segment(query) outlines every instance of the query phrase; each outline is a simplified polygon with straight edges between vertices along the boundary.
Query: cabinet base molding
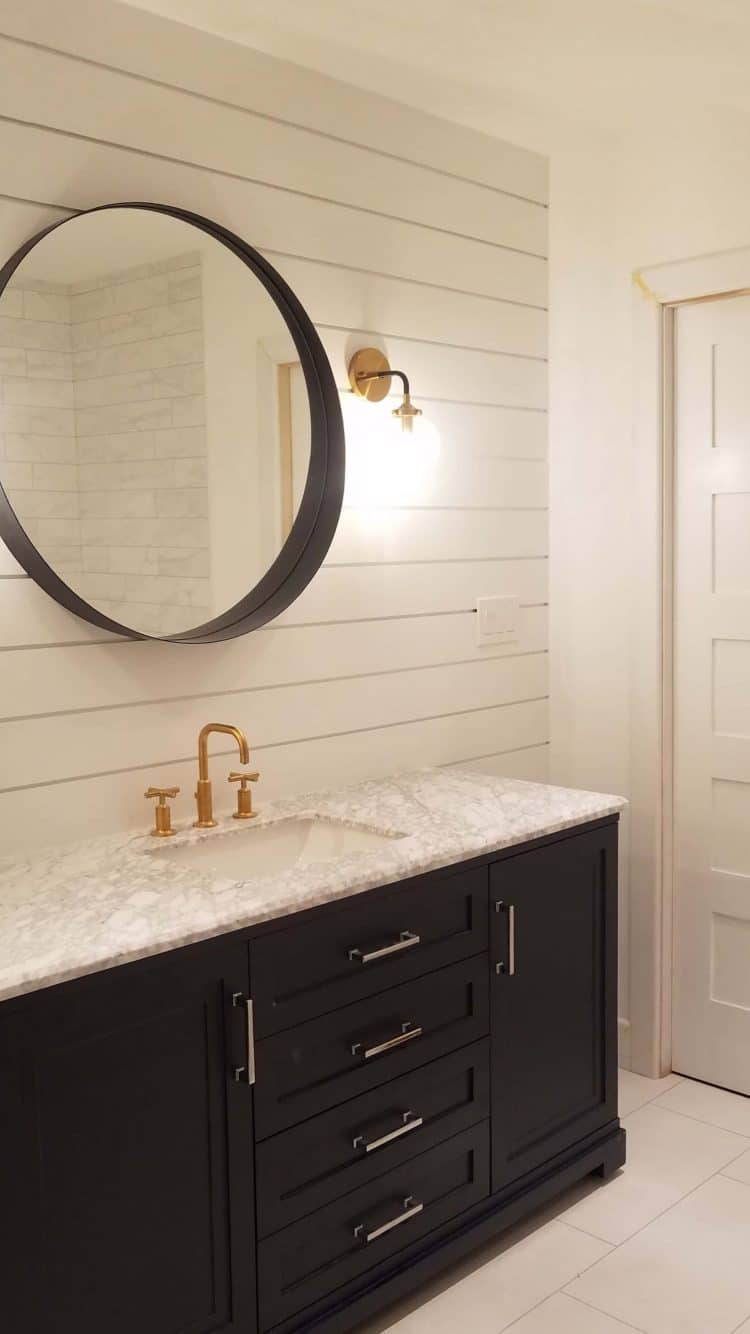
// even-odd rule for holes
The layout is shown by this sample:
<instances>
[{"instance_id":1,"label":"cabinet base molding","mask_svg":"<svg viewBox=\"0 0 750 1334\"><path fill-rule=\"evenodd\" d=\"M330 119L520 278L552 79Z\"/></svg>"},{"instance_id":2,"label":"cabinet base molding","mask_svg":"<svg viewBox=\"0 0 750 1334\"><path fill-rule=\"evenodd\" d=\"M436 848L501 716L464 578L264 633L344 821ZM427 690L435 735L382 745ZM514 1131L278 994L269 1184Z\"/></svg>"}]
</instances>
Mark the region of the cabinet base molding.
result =
<instances>
[{"instance_id":1,"label":"cabinet base molding","mask_svg":"<svg viewBox=\"0 0 750 1334\"><path fill-rule=\"evenodd\" d=\"M391 1304L402 1299L480 1246L531 1214L586 1176L595 1173L606 1179L626 1162L626 1131L615 1121L602 1130L590 1136L454 1220L447 1227L433 1231L422 1245L401 1252L396 1262L368 1272L366 1284L360 1282L355 1289L336 1293L337 1302L307 1309L302 1316L274 1326L273 1334L347 1334Z\"/></svg>"}]
</instances>

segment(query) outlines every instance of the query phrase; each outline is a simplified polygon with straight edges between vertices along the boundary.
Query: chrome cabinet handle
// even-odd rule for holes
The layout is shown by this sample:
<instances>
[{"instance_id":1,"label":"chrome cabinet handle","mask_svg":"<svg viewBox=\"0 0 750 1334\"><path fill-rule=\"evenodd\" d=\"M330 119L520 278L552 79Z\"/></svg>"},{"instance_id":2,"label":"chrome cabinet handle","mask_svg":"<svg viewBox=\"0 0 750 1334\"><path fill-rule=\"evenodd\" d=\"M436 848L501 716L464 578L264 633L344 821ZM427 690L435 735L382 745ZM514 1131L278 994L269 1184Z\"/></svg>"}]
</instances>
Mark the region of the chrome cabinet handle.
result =
<instances>
[{"instance_id":1,"label":"chrome cabinet handle","mask_svg":"<svg viewBox=\"0 0 750 1334\"><path fill-rule=\"evenodd\" d=\"M367 1231L365 1224L356 1225L353 1231L355 1237L363 1239L366 1244L380 1237L423 1211L425 1205L421 1202L415 1201L413 1197L409 1196L404 1199L403 1211L392 1219L371 1231Z\"/></svg>"},{"instance_id":2,"label":"chrome cabinet handle","mask_svg":"<svg viewBox=\"0 0 750 1334\"><path fill-rule=\"evenodd\" d=\"M502 961L496 963L495 968L496 975L506 973L510 976L515 975L516 967L516 939L515 916L515 905L497 901L495 905L495 912L499 913L503 911L507 912L508 920L508 961L507 965Z\"/></svg>"},{"instance_id":3,"label":"chrome cabinet handle","mask_svg":"<svg viewBox=\"0 0 750 1334\"><path fill-rule=\"evenodd\" d=\"M363 1148L365 1153L369 1153L421 1127L424 1123L423 1117L413 1117L412 1111L407 1111L402 1114L402 1124L398 1126L392 1131L372 1140L367 1141L362 1133L353 1139L353 1149Z\"/></svg>"},{"instance_id":4,"label":"chrome cabinet handle","mask_svg":"<svg viewBox=\"0 0 750 1334\"><path fill-rule=\"evenodd\" d=\"M232 994L232 1007L237 1008L245 1007L246 1013L246 1065L233 1067L233 1075L234 1081L254 1085L256 1076L255 1071L254 1028L253 1000L240 991Z\"/></svg>"},{"instance_id":5,"label":"chrome cabinet handle","mask_svg":"<svg viewBox=\"0 0 750 1334\"><path fill-rule=\"evenodd\" d=\"M350 961L358 960L364 964L395 954L421 944L421 938L418 934L402 930L397 941L385 947L367 952L355 947L349 950L348 955Z\"/></svg>"},{"instance_id":6,"label":"chrome cabinet handle","mask_svg":"<svg viewBox=\"0 0 750 1334\"><path fill-rule=\"evenodd\" d=\"M358 1042L353 1044L350 1052L354 1056L362 1054L364 1060L368 1060L400 1046L422 1035L423 1031L422 1026L412 1027L411 1023L407 1022L402 1025L401 1033L373 1047L362 1050L362 1044Z\"/></svg>"}]
</instances>

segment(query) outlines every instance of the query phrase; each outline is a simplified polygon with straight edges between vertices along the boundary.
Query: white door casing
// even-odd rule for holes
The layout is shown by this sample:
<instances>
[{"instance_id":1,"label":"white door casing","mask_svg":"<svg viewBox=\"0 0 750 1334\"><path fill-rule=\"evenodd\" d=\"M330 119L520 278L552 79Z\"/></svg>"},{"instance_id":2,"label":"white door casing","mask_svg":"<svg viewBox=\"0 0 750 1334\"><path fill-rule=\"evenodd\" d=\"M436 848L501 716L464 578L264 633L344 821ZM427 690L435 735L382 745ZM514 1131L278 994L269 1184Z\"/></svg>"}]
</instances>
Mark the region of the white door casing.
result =
<instances>
[{"instance_id":1,"label":"white door casing","mask_svg":"<svg viewBox=\"0 0 750 1334\"><path fill-rule=\"evenodd\" d=\"M750 1095L750 296L678 306L674 319L674 432L675 454L674 547L674 887L672 1033L673 1069Z\"/></svg>"}]
</instances>

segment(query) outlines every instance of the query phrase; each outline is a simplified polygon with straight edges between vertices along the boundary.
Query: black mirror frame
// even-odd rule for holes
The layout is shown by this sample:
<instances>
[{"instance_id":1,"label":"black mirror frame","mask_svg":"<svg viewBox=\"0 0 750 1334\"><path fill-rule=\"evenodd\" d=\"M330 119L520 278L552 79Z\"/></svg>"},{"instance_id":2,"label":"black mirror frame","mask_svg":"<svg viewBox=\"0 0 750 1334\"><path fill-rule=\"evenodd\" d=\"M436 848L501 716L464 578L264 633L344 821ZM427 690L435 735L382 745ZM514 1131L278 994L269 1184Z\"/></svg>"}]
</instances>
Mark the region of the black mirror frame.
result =
<instances>
[{"instance_id":1,"label":"black mirror frame","mask_svg":"<svg viewBox=\"0 0 750 1334\"><path fill-rule=\"evenodd\" d=\"M308 394L311 424L310 466L300 506L285 544L269 569L249 593L225 613L193 629L173 636L151 636L123 625L102 614L73 591L42 558L17 517L4 490L0 484L0 536L28 575L63 607L100 628L129 639L204 644L237 637L261 626L284 611L302 592L322 564L338 525L343 496L345 469L345 443L341 405L332 370L320 338L304 308L280 275L255 249L226 228L198 214L172 206L143 202L122 202L85 209L47 227L21 246L0 270L0 296L21 261L50 232L84 214L123 208L153 211L189 223L226 246L253 272L276 304L289 329L300 358Z\"/></svg>"}]
</instances>

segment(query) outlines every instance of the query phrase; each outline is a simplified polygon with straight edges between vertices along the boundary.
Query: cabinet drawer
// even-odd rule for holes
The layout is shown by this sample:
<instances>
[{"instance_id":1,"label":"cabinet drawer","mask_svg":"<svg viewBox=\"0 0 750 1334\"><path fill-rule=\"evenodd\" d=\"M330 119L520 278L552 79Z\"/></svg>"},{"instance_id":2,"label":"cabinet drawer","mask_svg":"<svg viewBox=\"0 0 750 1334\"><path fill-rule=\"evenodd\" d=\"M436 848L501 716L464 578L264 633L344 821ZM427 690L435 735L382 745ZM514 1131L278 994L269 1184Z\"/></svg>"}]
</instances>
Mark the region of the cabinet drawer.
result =
<instances>
[{"instance_id":1,"label":"cabinet drawer","mask_svg":"<svg viewBox=\"0 0 750 1334\"><path fill-rule=\"evenodd\" d=\"M294 1222L489 1116L489 1053L487 1040L482 1040L394 1080L260 1144L256 1156L258 1228L262 1237Z\"/></svg>"},{"instance_id":2,"label":"cabinet drawer","mask_svg":"<svg viewBox=\"0 0 750 1334\"><path fill-rule=\"evenodd\" d=\"M259 1302L261 1330L266 1330L378 1264L486 1197L489 1189L489 1132L486 1120L415 1158L260 1243L259 1248Z\"/></svg>"},{"instance_id":3,"label":"cabinet drawer","mask_svg":"<svg viewBox=\"0 0 750 1334\"><path fill-rule=\"evenodd\" d=\"M486 955L481 955L394 988L256 1043L255 1128L259 1139L276 1133L484 1036L488 1031L488 971Z\"/></svg>"},{"instance_id":4,"label":"cabinet drawer","mask_svg":"<svg viewBox=\"0 0 750 1334\"><path fill-rule=\"evenodd\" d=\"M411 888L405 886L379 896L364 895L357 903L310 922L263 937L250 946L256 1033L265 1036L487 949L487 868L434 878Z\"/></svg>"}]
</instances>

